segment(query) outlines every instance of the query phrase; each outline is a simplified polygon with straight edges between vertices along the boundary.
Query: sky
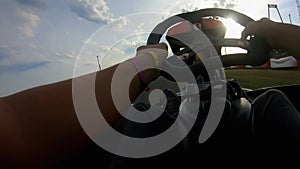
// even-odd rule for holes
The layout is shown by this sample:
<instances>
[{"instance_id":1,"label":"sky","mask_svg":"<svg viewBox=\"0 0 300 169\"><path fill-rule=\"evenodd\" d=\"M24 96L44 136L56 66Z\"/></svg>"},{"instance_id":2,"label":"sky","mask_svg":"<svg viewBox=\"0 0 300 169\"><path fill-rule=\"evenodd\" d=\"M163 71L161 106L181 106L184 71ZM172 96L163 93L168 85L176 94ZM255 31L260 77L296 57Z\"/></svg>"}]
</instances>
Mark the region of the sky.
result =
<instances>
[{"instance_id":1,"label":"sky","mask_svg":"<svg viewBox=\"0 0 300 169\"><path fill-rule=\"evenodd\" d=\"M242 13L246 14L256 20L267 16L267 4L278 4L279 9L283 18L284 22L289 22L288 14L291 14L293 23L299 25L299 17L295 0L183 0L153 0L149 1L143 0L129 0L127 1L115 0L2 0L0 2L0 97L12 94L33 87L60 81L98 70L96 55L98 55L103 68L108 67L118 62L134 55L134 50L137 46L144 45L148 34L154 26L165 18L174 14L206 8L216 7L233 9ZM271 9L271 20L280 21L276 9ZM231 34L238 37L240 33L234 30Z\"/></svg>"}]
</instances>

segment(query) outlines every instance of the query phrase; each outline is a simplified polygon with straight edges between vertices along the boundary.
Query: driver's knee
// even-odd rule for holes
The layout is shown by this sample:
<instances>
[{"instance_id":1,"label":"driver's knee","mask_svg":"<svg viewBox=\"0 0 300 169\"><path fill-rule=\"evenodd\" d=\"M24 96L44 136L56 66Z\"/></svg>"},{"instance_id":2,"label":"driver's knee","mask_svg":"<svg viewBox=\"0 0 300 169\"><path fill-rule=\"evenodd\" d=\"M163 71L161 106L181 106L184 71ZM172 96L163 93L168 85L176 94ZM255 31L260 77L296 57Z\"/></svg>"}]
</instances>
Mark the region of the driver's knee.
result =
<instances>
[{"instance_id":1,"label":"driver's knee","mask_svg":"<svg viewBox=\"0 0 300 169\"><path fill-rule=\"evenodd\" d=\"M287 99L285 95L282 91L275 89L271 89L267 91L257 98L258 99L265 99L266 101L270 101L269 102L274 100L274 98L276 102L277 99Z\"/></svg>"},{"instance_id":2,"label":"driver's knee","mask_svg":"<svg viewBox=\"0 0 300 169\"><path fill-rule=\"evenodd\" d=\"M252 127L255 134L259 136L280 139L290 138L294 138L298 136L300 120L298 111L297 111L284 93L278 90L273 89L266 92L254 100L253 104Z\"/></svg>"},{"instance_id":3,"label":"driver's knee","mask_svg":"<svg viewBox=\"0 0 300 169\"><path fill-rule=\"evenodd\" d=\"M252 103L254 112L255 112L257 116L258 112L260 116L264 116L266 112L270 112L270 110L274 108L274 106L278 105L278 103L282 103L283 100L284 102L288 101L288 99L283 92L280 91L275 89L270 89L256 98Z\"/></svg>"}]
</instances>

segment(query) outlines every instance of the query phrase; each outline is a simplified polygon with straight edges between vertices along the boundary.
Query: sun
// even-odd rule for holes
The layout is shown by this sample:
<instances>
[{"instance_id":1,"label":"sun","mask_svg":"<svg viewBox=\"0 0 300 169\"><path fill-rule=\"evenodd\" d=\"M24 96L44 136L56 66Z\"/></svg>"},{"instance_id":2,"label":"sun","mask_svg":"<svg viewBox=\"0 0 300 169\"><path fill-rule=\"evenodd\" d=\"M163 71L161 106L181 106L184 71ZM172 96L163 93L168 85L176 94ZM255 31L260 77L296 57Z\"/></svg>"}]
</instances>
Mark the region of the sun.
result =
<instances>
[{"instance_id":1,"label":"sun","mask_svg":"<svg viewBox=\"0 0 300 169\"><path fill-rule=\"evenodd\" d=\"M241 38L241 34L244 28L244 27L237 23L236 22L234 19L235 18L220 18L221 22L222 21L226 28L226 31L225 38L232 38L237 39ZM223 47L222 50L222 55L228 54L239 53L245 53L247 52L243 49L235 47Z\"/></svg>"},{"instance_id":2,"label":"sun","mask_svg":"<svg viewBox=\"0 0 300 169\"><path fill-rule=\"evenodd\" d=\"M244 29L243 26L242 26L237 23L236 22L233 18L223 18L225 19L221 19L221 20L225 26L227 30L226 33L225 38L239 38L241 37L241 33L243 30Z\"/></svg>"}]
</instances>

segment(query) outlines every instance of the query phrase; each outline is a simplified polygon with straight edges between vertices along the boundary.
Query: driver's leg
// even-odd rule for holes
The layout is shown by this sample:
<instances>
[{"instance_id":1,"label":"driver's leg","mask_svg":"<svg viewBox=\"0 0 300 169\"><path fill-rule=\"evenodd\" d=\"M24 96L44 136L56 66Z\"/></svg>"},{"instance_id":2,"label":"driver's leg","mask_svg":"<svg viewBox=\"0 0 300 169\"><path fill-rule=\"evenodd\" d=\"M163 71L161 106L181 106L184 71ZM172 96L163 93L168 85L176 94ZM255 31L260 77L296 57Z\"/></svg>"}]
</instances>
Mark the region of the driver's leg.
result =
<instances>
[{"instance_id":1,"label":"driver's leg","mask_svg":"<svg viewBox=\"0 0 300 169\"><path fill-rule=\"evenodd\" d=\"M289 145L300 145L300 115L296 109L285 95L285 94L280 91L276 90L269 90L254 100L253 105L253 117L252 115L254 133L259 139L263 139L264 141L268 141L268 143L275 143L278 145L286 146L287 144L281 144L286 142Z\"/></svg>"}]
</instances>

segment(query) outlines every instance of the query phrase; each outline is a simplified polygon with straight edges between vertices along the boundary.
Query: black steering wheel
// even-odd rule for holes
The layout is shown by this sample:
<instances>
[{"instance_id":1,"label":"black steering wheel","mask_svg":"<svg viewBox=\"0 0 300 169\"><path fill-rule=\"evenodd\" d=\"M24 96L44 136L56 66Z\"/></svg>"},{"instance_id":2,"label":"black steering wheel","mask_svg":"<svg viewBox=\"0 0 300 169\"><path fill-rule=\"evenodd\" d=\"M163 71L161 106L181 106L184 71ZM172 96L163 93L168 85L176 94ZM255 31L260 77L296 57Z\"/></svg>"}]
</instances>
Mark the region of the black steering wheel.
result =
<instances>
[{"instance_id":1,"label":"black steering wheel","mask_svg":"<svg viewBox=\"0 0 300 169\"><path fill-rule=\"evenodd\" d=\"M248 53L242 53L225 55L219 56L222 62L224 67L239 65L247 65L258 66L263 64L269 59L268 56L270 49L265 41L263 37L255 36L257 37L252 37L248 40L240 39L220 39L217 41L210 42L214 45L224 47L238 47L246 49ZM210 8L208 9L202 9L197 11L179 14L171 17L158 24L152 31L147 40L147 45L151 45L159 43L163 34L172 26L183 21L187 21L193 24L200 21L204 17L210 17L210 16L227 18L234 17L236 22L245 27L248 23L254 20L246 15L229 9ZM193 64L190 68L194 73L202 70L199 69L201 62ZM246 43L249 43L249 45L245 46Z\"/></svg>"}]
</instances>

